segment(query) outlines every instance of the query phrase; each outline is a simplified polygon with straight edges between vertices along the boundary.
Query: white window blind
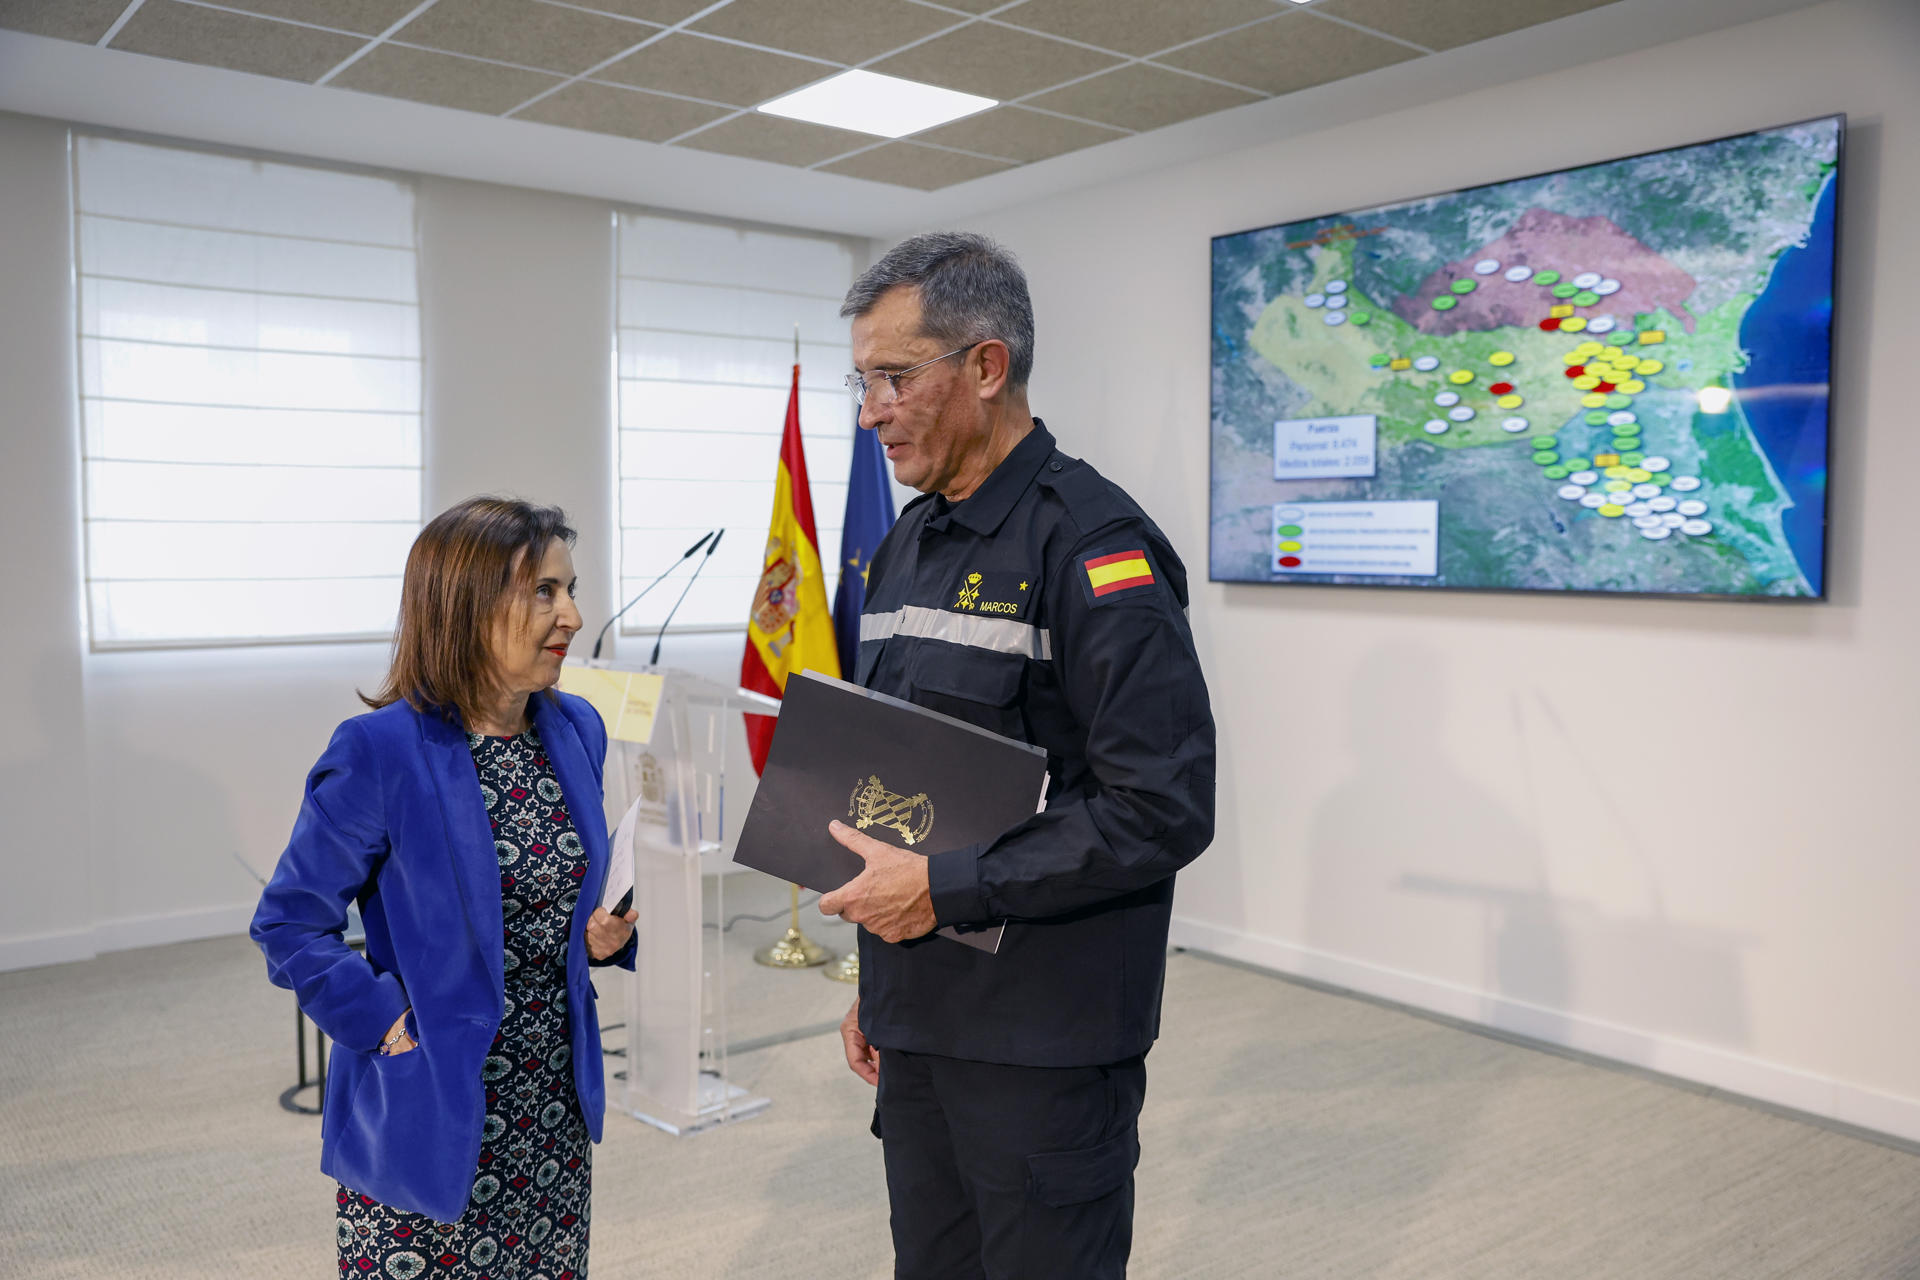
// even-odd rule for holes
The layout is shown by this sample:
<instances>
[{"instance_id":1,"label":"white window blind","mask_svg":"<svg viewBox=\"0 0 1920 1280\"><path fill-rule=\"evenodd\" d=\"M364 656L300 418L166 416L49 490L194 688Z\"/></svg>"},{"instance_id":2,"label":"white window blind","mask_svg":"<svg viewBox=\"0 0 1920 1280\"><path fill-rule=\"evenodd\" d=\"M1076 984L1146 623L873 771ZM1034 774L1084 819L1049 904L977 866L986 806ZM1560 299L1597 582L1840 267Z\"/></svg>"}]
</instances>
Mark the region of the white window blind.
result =
<instances>
[{"instance_id":1,"label":"white window blind","mask_svg":"<svg viewBox=\"0 0 1920 1280\"><path fill-rule=\"evenodd\" d=\"M853 250L841 240L622 213L619 220L617 335L619 497L621 601L629 599L711 527L728 528L720 549L673 618L673 630L743 629L762 567L794 356L795 325L799 325L802 431L828 602L834 594L855 413L843 379L852 366L848 327L836 312L853 276ZM623 635L657 631L681 590L677 578L661 585L622 620Z\"/></svg>"},{"instance_id":2,"label":"white window blind","mask_svg":"<svg viewBox=\"0 0 1920 1280\"><path fill-rule=\"evenodd\" d=\"M381 637L392 633L406 552L422 521L421 376L412 189L400 180L77 135L74 160L87 593L92 644L103 648Z\"/></svg>"}]
</instances>

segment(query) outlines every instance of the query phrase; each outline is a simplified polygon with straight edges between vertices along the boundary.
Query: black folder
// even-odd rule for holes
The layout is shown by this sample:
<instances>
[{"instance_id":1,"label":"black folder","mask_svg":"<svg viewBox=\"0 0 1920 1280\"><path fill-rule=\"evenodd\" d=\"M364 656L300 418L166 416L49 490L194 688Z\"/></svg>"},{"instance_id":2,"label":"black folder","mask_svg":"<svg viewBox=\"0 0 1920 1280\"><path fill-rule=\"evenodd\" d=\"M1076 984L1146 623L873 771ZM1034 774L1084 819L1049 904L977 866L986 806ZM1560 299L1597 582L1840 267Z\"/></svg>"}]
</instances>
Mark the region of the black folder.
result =
<instances>
[{"instance_id":1,"label":"black folder","mask_svg":"<svg viewBox=\"0 0 1920 1280\"><path fill-rule=\"evenodd\" d=\"M1045 751L922 707L808 670L789 677L765 769L738 839L735 861L823 893L840 887L862 872L864 861L832 838L827 824L836 819L894 846L928 855L991 840L1032 816L1043 802L1047 776ZM938 933L983 950L997 951L1004 924L944 928Z\"/></svg>"}]
</instances>

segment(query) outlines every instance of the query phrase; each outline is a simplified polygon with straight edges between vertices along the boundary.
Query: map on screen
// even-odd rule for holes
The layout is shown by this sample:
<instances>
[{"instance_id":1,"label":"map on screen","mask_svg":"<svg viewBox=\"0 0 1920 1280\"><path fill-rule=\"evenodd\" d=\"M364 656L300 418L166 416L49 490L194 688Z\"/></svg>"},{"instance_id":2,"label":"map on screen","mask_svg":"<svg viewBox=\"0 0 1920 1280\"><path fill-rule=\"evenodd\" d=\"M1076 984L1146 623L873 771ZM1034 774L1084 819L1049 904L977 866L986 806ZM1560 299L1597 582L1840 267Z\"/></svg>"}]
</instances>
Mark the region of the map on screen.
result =
<instances>
[{"instance_id":1,"label":"map on screen","mask_svg":"<svg viewBox=\"0 0 1920 1280\"><path fill-rule=\"evenodd\" d=\"M1215 238L1212 245L1211 579L1235 581L1767 597L1824 598L1828 413L1837 179L1844 119L1837 116L1574 169Z\"/></svg>"}]
</instances>

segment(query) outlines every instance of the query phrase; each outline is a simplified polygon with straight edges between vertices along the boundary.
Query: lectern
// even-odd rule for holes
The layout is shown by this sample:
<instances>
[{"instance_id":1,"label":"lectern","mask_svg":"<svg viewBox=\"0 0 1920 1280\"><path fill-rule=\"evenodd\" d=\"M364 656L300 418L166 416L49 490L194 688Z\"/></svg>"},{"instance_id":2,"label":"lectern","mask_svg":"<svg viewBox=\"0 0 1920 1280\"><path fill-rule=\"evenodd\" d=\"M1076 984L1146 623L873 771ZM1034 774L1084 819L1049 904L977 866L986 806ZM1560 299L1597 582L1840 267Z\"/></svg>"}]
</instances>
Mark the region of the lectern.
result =
<instances>
[{"instance_id":1,"label":"lectern","mask_svg":"<svg viewBox=\"0 0 1920 1280\"><path fill-rule=\"evenodd\" d=\"M702 856L718 854L726 836L726 746L733 719L744 713L778 714L780 702L673 668L628 668L664 678L649 741L611 741L604 780L610 828L637 802L640 806L630 835L635 872L634 907L638 912L636 969L628 988L625 1081L609 1081L609 1102L646 1122L678 1136L759 1113L771 1102L728 1082L723 892L724 876L717 876L710 902L703 893Z\"/></svg>"}]
</instances>

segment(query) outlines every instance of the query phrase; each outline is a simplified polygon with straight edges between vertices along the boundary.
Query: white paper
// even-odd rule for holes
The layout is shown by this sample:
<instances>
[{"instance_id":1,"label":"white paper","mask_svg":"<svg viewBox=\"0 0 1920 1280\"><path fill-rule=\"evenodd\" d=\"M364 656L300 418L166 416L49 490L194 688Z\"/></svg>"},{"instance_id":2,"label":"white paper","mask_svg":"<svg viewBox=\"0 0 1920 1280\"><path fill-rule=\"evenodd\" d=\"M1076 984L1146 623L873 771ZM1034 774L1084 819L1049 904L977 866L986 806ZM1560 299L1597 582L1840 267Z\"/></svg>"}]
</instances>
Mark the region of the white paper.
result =
<instances>
[{"instance_id":1,"label":"white paper","mask_svg":"<svg viewBox=\"0 0 1920 1280\"><path fill-rule=\"evenodd\" d=\"M643 800L637 798L624 815L609 842L609 860L607 874L599 905L610 911L635 885L633 842Z\"/></svg>"}]
</instances>

